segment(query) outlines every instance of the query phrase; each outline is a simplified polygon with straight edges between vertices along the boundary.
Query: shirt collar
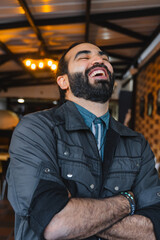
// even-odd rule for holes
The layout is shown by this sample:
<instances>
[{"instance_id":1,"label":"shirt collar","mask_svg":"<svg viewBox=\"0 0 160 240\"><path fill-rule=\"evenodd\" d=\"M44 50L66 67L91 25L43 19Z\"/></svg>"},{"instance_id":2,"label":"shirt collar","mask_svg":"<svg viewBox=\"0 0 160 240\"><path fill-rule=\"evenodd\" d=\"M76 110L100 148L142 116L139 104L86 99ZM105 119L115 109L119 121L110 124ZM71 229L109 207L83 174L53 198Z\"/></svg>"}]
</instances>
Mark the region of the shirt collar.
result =
<instances>
[{"instance_id":1,"label":"shirt collar","mask_svg":"<svg viewBox=\"0 0 160 240\"><path fill-rule=\"evenodd\" d=\"M51 109L52 115L51 113L52 118L52 122L53 126L52 125L53 129L55 125L65 124L65 128L67 131L71 131L82 130L88 129L88 127L85 123L83 118L77 108L73 102L68 100L69 101L67 101L59 107L55 107ZM129 136L136 137L140 135L140 134L128 128L122 124L118 122L111 116L110 115L109 122L109 127L122 136Z\"/></svg>"},{"instance_id":2,"label":"shirt collar","mask_svg":"<svg viewBox=\"0 0 160 240\"><path fill-rule=\"evenodd\" d=\"M97 116L92 113L78 104L76 103L74 103L78 110L82 116L87 126L90 128L92 123L97 117ZM100 117L99 117L105 124L108 129L110 115L109 112L106 112L105 114Z\"/></svg>"}]
</instances>

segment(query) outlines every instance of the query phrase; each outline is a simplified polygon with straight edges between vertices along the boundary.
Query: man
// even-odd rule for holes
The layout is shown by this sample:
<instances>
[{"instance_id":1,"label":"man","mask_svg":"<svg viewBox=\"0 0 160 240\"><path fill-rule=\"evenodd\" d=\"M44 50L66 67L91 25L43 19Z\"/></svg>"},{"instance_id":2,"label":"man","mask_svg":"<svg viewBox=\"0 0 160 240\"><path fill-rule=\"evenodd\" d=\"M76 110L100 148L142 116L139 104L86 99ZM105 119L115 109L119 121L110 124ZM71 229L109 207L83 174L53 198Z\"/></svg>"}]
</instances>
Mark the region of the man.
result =
<instances>
[{"instance_id":1,"label":"man","mask_svg":"<svg viewBox=\"0 0 160 240\"><path fill-rule=\"evenodd\" d=\"M69 48L60 61L57 73L57 81L61 93L61 97L65 97L66 102L57 108L31 114L24 117L14 132L10 147L11 162L8 171L8 197L15 211L15 239L31 240L44 239L88 239L92 240L101 239L128 239L149 240L160 239L160 184L158 175L155 169L154 156L148 144L142 136L117 122L109 115L108 107L114 83L113 69L106 53L96 46L89 43L80 43Z\"/></svg>"}]
</instances>

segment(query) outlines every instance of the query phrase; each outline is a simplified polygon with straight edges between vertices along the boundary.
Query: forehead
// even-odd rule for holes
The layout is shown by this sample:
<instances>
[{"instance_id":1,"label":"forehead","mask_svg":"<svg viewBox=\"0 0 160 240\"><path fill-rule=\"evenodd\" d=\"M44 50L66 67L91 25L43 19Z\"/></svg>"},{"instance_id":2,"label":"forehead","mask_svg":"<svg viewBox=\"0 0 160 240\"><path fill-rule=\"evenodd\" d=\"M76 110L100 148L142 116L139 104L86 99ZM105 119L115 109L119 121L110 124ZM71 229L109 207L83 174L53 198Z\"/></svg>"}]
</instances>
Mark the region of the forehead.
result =
<instances>
[{"instance_id":1,"label":"forehead","mask_svg":"<svg viewBox=\"0 0 160 240\"><path fill-rule=\"evenodd\" d=\"M90 51L91 53L92 54L97 53L102 50L99 50L101 49L96 46L92 44L88 43L84 43L80 44L74 47L67 53L65 59L66 57L67 62L68 61L75 58L76 54L81 51Z\"/></svg>"}]
</instances>

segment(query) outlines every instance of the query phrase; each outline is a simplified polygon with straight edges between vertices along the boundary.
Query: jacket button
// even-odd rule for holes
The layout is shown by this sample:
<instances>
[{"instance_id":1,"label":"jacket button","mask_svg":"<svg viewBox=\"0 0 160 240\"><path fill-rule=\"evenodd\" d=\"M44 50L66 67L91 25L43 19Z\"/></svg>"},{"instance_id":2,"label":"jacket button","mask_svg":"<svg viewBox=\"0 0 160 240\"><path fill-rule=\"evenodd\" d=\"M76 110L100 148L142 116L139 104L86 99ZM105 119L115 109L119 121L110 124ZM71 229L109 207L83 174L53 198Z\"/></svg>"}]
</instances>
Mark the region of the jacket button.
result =
<instances>
[{"instance_id":1,"label":"jacket button","mask_svg":"<svg viewBox=\"0 0 160 240\"><path fill-rule=\"evenodd\" d=\"M71 174L67 174L68 179L69 178L72 178L73 175Z\"/></svg>"},{"instance_id":2,"label":"jacket button","mask_svg":"<svg viewBox=\"0 0 160 240\"><path fill-rule=\"evenodd\" d=\"M94 184L91 184L90 187L92 189L94 189Z\"/></svg>"},{"instance_id":3,"label":"jacket button","mask_svg":"<svg viewBox=\"0 0 160 240\"><path fill-rule=\"evenodd\" d=\"M160 192L157 192L157 196L160 197Z\"/></svg>"},{"instance_id":4,"label":"jacket button","mask_svg":"<svg viewBox=\"0 0 160 240\"><path fill-rule=\"evenodd\" d=\"M69 154L68 150L67 152L66 150L63 154L66 156L70 155Z\"/></svg>"},{"instance_id":5,"label":"jacket button","mask_svg":"<svg viewBox=\"0 0 160 240\"><path fill-rule=\"evenodd\" d=\"M117 191L119 190L119 186L115 186L114 188L116 192Z\"/></svg>"},{"instance_id":6,"label":"jacket button","mask_svg":"<svg viewBox=\"0 0 160 240\"><path fill-rule=\"evenodd\" d=\"M50 168L46 168L44 169L45 173L49 173L50 172Z\"/></svg>"}]
</instances>

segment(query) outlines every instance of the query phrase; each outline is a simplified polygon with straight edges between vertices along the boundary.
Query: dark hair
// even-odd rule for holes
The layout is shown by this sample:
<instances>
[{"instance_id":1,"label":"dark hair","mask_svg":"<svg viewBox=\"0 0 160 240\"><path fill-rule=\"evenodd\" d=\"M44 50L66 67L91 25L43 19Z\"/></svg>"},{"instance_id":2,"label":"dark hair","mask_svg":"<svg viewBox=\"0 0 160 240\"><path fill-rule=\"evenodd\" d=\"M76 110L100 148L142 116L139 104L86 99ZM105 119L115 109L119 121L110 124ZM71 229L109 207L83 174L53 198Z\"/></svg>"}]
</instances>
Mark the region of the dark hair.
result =
<instances>
[{"instance_id":1,"label":"dark hair","mask_svg":"<svg viewBox=\"0 0 160 240\"><path fill-rule=\"evenodd\" d=\"M86 43L84 42L80 42L76 43L73 43L63 54L59 61L56 74L56 79L59 76L66 74L68 74L68 63L65 58L66 54L73 48L78 45L83 44L81 43ZM65 101L65 96L66 90L61 89L58 85L59 88L60 98L60 100L59 105L63 104Z\"/></svg>"}]
</instances>

